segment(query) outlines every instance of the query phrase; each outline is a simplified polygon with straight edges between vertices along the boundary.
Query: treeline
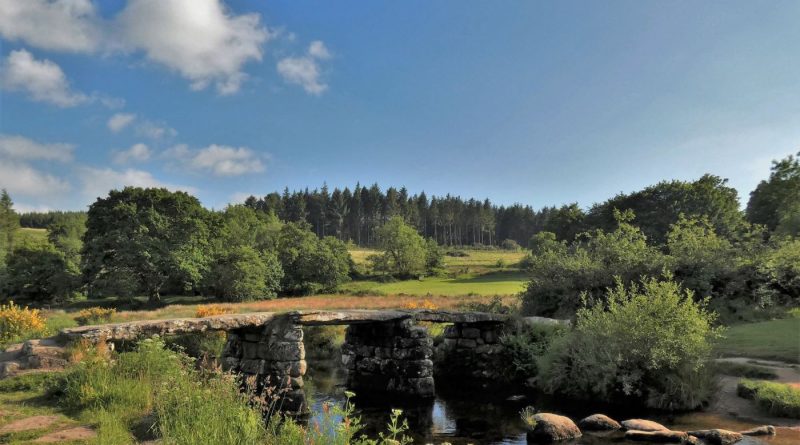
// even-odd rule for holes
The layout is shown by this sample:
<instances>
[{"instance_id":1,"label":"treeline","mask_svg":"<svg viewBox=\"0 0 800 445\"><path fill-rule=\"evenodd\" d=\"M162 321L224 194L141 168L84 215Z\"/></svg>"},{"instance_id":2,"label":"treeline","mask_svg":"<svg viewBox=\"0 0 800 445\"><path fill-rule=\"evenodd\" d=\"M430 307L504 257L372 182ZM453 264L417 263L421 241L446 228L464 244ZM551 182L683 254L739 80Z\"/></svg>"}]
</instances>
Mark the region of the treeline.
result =
<instances>
[{"instance_id":1,"label":"treeline","mask_svg":"<svg viewBox=\"0 0 800 445\"><path fill-rule=\"evenodd\" d=\"M390 186L384 193L377 183L367 188L357 184L352 191L348 188L329 190L327 186L312 190L273 192L261 198L248 197L243 205L266 214L274 214L284 221L308 223L318 236L331 236L363 246L373 246L377 244L376 230L393 217L398 216L415 228L423 237L435 239L440 245L500 246L507 239L524 246L533 235L540 232L552 232L561 240L572 241L580 233L597 229L612 230L615 226L613 209L632 209L637 217L637 223L648 237L662 243L669 227L677 221L680 214L709 218L722 235L731 234L747 220L739 208L737 191L728 185L726 180L713 175L706 175L695 181L664 181L631 194L620 194L585 211L576 203L555 207L546 207L536 210L529 205L516 204L507 206L493 204L490 200L466 199L452 195L428 197L424 192L410 195L405 187L398 189ZM762 223L758 209L746 212L755 222Z\"/></svg>"},{"instance_id":2,"label":"treeline","mask_svg":"<svg viewBox=\"0 0 800 445\"><path fill-rule=\"evenodd\" d=\"M19 215L19 224L21 227L30 228L45 229L50 225L57 221L67 219L73 217L79 217L82 215L85 217L86 212L82 211L68 211L52 210L54 211L34 212L24 212Z\"/></svg>"}]
</instances>

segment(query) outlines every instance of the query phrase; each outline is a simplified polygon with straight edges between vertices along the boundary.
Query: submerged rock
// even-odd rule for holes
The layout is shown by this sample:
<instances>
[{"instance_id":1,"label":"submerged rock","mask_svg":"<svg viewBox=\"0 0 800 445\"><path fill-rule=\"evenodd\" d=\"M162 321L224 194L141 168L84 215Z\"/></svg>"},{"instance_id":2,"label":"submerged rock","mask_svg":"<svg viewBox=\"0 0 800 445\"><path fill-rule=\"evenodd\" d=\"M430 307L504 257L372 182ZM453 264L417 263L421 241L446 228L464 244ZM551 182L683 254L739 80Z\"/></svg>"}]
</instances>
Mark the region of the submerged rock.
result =
<instances>
[{"instance_id":1,"label":"submerged rock","mask_svg":"<svg viewBox=\"0 0 800 445\"><path fill-rule=\"evenodd\" d=\"M731 445L743 439L743 434L732 431L720 429L710 429L708 430L701 430L688 432L689 435L696 437L712 445Z\"/></svg>"},{"instance_id":2,"label":"submerged rock","mask_svg":"<svg viewBox=\"0 0 800 445\"><path fill-rule=\"evenodd\" d=\"M621 422L622 427L627 430L633 430L645 432L664 431L670 431L668 428L656 422L648 420L642 419L629 419Z\"/></svg>"},{"instance_id":3,"label":"submerged rock","mask_svg":"<svg viewBox=\"0 0 800 445\"><path fill-rule=\"evenodd\" d=\"M620 423L603 414L593 414L579 421L578 426L585 431L606 431L617 430L621 428Z\"/></svg>"},{"instance_id":4,"label":"submerged rock","mask_svg":"<svg viewBox=\"0 0 800 445\"><path fill-rule=\"evenodd\" d=\"M527 433L528 441L535 442L550 442L578 438L582 436L581 431L573 421L567 417L549 413L539 413L534 416L536 424L533 430Z\"/></svg>"},{"instance_id":5,"label":"submerged rock","mask_svg":"<svg viewBox=\"0 0 800 445\"><path fill-rule=\"evenodd\" d=\"M776 430L774 426L770 425L762 425L764 426L757 427L740 432L740 434L749 436L776 435Z\"/></svg>"},{"instance_id":6,"label":"submerged rock","mask_svg":"<svg viewBox=\"0 0 800 445\"><path fill-rule=\"evenodd\" d=\"M665 430L667 431L652 431L628 430L625 434L625 439L636 441L643 441L657 443L684 443L689 442L689 436L686 432Z\"/></svg>"}]
</instances>

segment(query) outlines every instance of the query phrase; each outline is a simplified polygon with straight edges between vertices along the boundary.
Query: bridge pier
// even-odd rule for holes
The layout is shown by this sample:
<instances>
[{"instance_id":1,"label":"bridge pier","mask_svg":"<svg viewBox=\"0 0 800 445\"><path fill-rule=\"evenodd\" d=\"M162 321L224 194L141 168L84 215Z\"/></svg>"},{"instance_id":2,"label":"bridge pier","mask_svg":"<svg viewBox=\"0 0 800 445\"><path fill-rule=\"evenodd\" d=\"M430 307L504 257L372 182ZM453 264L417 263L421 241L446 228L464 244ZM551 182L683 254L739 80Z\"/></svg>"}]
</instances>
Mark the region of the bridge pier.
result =
<instances>
[{"instance_id":1,"label":"bridge pier","mask_svg":"<svg viewBox=\"0 0 800 445\"><path fill-rule=\"evenodd\" d=\"M350 325L347 330L345 342L342 348L342 361L347 369L347 386L357 393L373 393L377 392L390 393L407 397L429 398L434 396L433 363L431 359L433 342L423 327L414 326L411 318L393 321L377 322Z\"/></svg>"}]
</instances>

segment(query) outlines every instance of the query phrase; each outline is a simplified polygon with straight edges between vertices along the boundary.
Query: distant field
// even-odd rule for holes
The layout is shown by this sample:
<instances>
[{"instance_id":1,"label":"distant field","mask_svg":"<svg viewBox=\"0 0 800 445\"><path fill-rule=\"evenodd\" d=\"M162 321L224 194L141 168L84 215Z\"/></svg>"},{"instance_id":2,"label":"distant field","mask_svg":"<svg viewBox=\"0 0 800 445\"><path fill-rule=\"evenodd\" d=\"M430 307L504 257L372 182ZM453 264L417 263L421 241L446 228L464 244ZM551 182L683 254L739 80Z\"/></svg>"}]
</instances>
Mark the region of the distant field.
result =
<instances>
[{"instance_id":1,"label":"distant field","mask_svg":"<svg viewBox=\"0 0 800 445\"><path fill-rule=\"evenodd\" d=\"M427 277L421 280L414 279L383 283L372 280L356 281L346 284L341 287L343 291L393 295L400 294L423 296L428 295L460 296L472 294L483 295L511 295L522 291L527 277L523 272L515 271L501 271L482 274L473 274L463 275L455 278L445 277Z\"/></svg>"},{"instance_id":2,"label":"distant field","mask_svg":"<svg viewBox=\"0 0 800 445\"><path fill-rule=\"evenodd\" d=\"M793 363L800 363L800 317L782 319L736 325L729 327L725 333L725 337L718 347L720 353L727 356L737 356L780 360Z\"/></svg>"},{"instance_id":3,"label":"distant field","mask_svg":"<svg viewBox=\"0 0 800 445\"><path fill-rule=\"evenodd\" d=\"M18 245L27 244L34 244L45 243L47 240L47 233L46 229L24 228L19 228L15 233L14 237L15 241Z\"/></svg>"},{"instance_id":4,"label":"distant field","mask_svg":"<svg viewBox=\"0 0 800 445\"><path fill-rule=\"evenodd\" d=\"M444 260L446 267L457 267L470 266L492 268L497 266L497 262L500 260L507 266L513 266L523 259L526 253L525 251L487 250L461 249L443 247L444 250L463 251L468 256L456 257L445 255ZM377 250L364 248L350 249L350 254L356 264L367 264L367 256L379 253Z\"/></svg>"}]
</instances>

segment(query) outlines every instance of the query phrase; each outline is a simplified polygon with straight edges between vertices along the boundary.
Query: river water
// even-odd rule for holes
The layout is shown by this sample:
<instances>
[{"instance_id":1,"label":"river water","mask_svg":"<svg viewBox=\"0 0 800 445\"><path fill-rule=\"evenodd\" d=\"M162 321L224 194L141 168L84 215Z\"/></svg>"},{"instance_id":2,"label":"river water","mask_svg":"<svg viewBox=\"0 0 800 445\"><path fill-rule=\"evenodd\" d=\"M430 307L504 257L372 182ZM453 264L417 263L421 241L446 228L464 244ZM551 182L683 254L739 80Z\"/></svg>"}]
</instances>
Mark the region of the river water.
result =
<instances>
[{"instance_id":1,"label":"river water","mask_svg":"<svg viewBox=\"0 0 800 445\"><path fill-rule=\"evenodd\" d=\"M572 403L539 394L514 392L510 390L487 390L474 385L462 384L450 387L438 379L436 398L426 402L405 402L383 398L370 398L358 394L354 399L357 411L365 427L364 433L375 437L379 431L384 431L391 409L400 408L409 423L409 434L416 444L440 443L447 442L454 445L479 444L526 444L526 431L518 413L524 406L531 405L538 410L566 415L575 420L599 412L620 420L634 417L655 420L677 430L717 428L741 430L759 425L727 416L708 413L695 413L678 416L617 406L606 406L587 403ZM309 369L305 379L311 399L312 413L319 413L324 402L342 403L345 398L344 393L345 371L334 361L309 361ZM779 428L777 436L770 438L746 438L740 445L800 445L800 426L798 430ZM624 443L620 432L609 435L587 433L576 441L567 442L568 445L604 445ZM525 396L524 400L514 401L508 399L512 396ZM311 423L316 418L312 414Z\"/></svg>"}]
</instances>

